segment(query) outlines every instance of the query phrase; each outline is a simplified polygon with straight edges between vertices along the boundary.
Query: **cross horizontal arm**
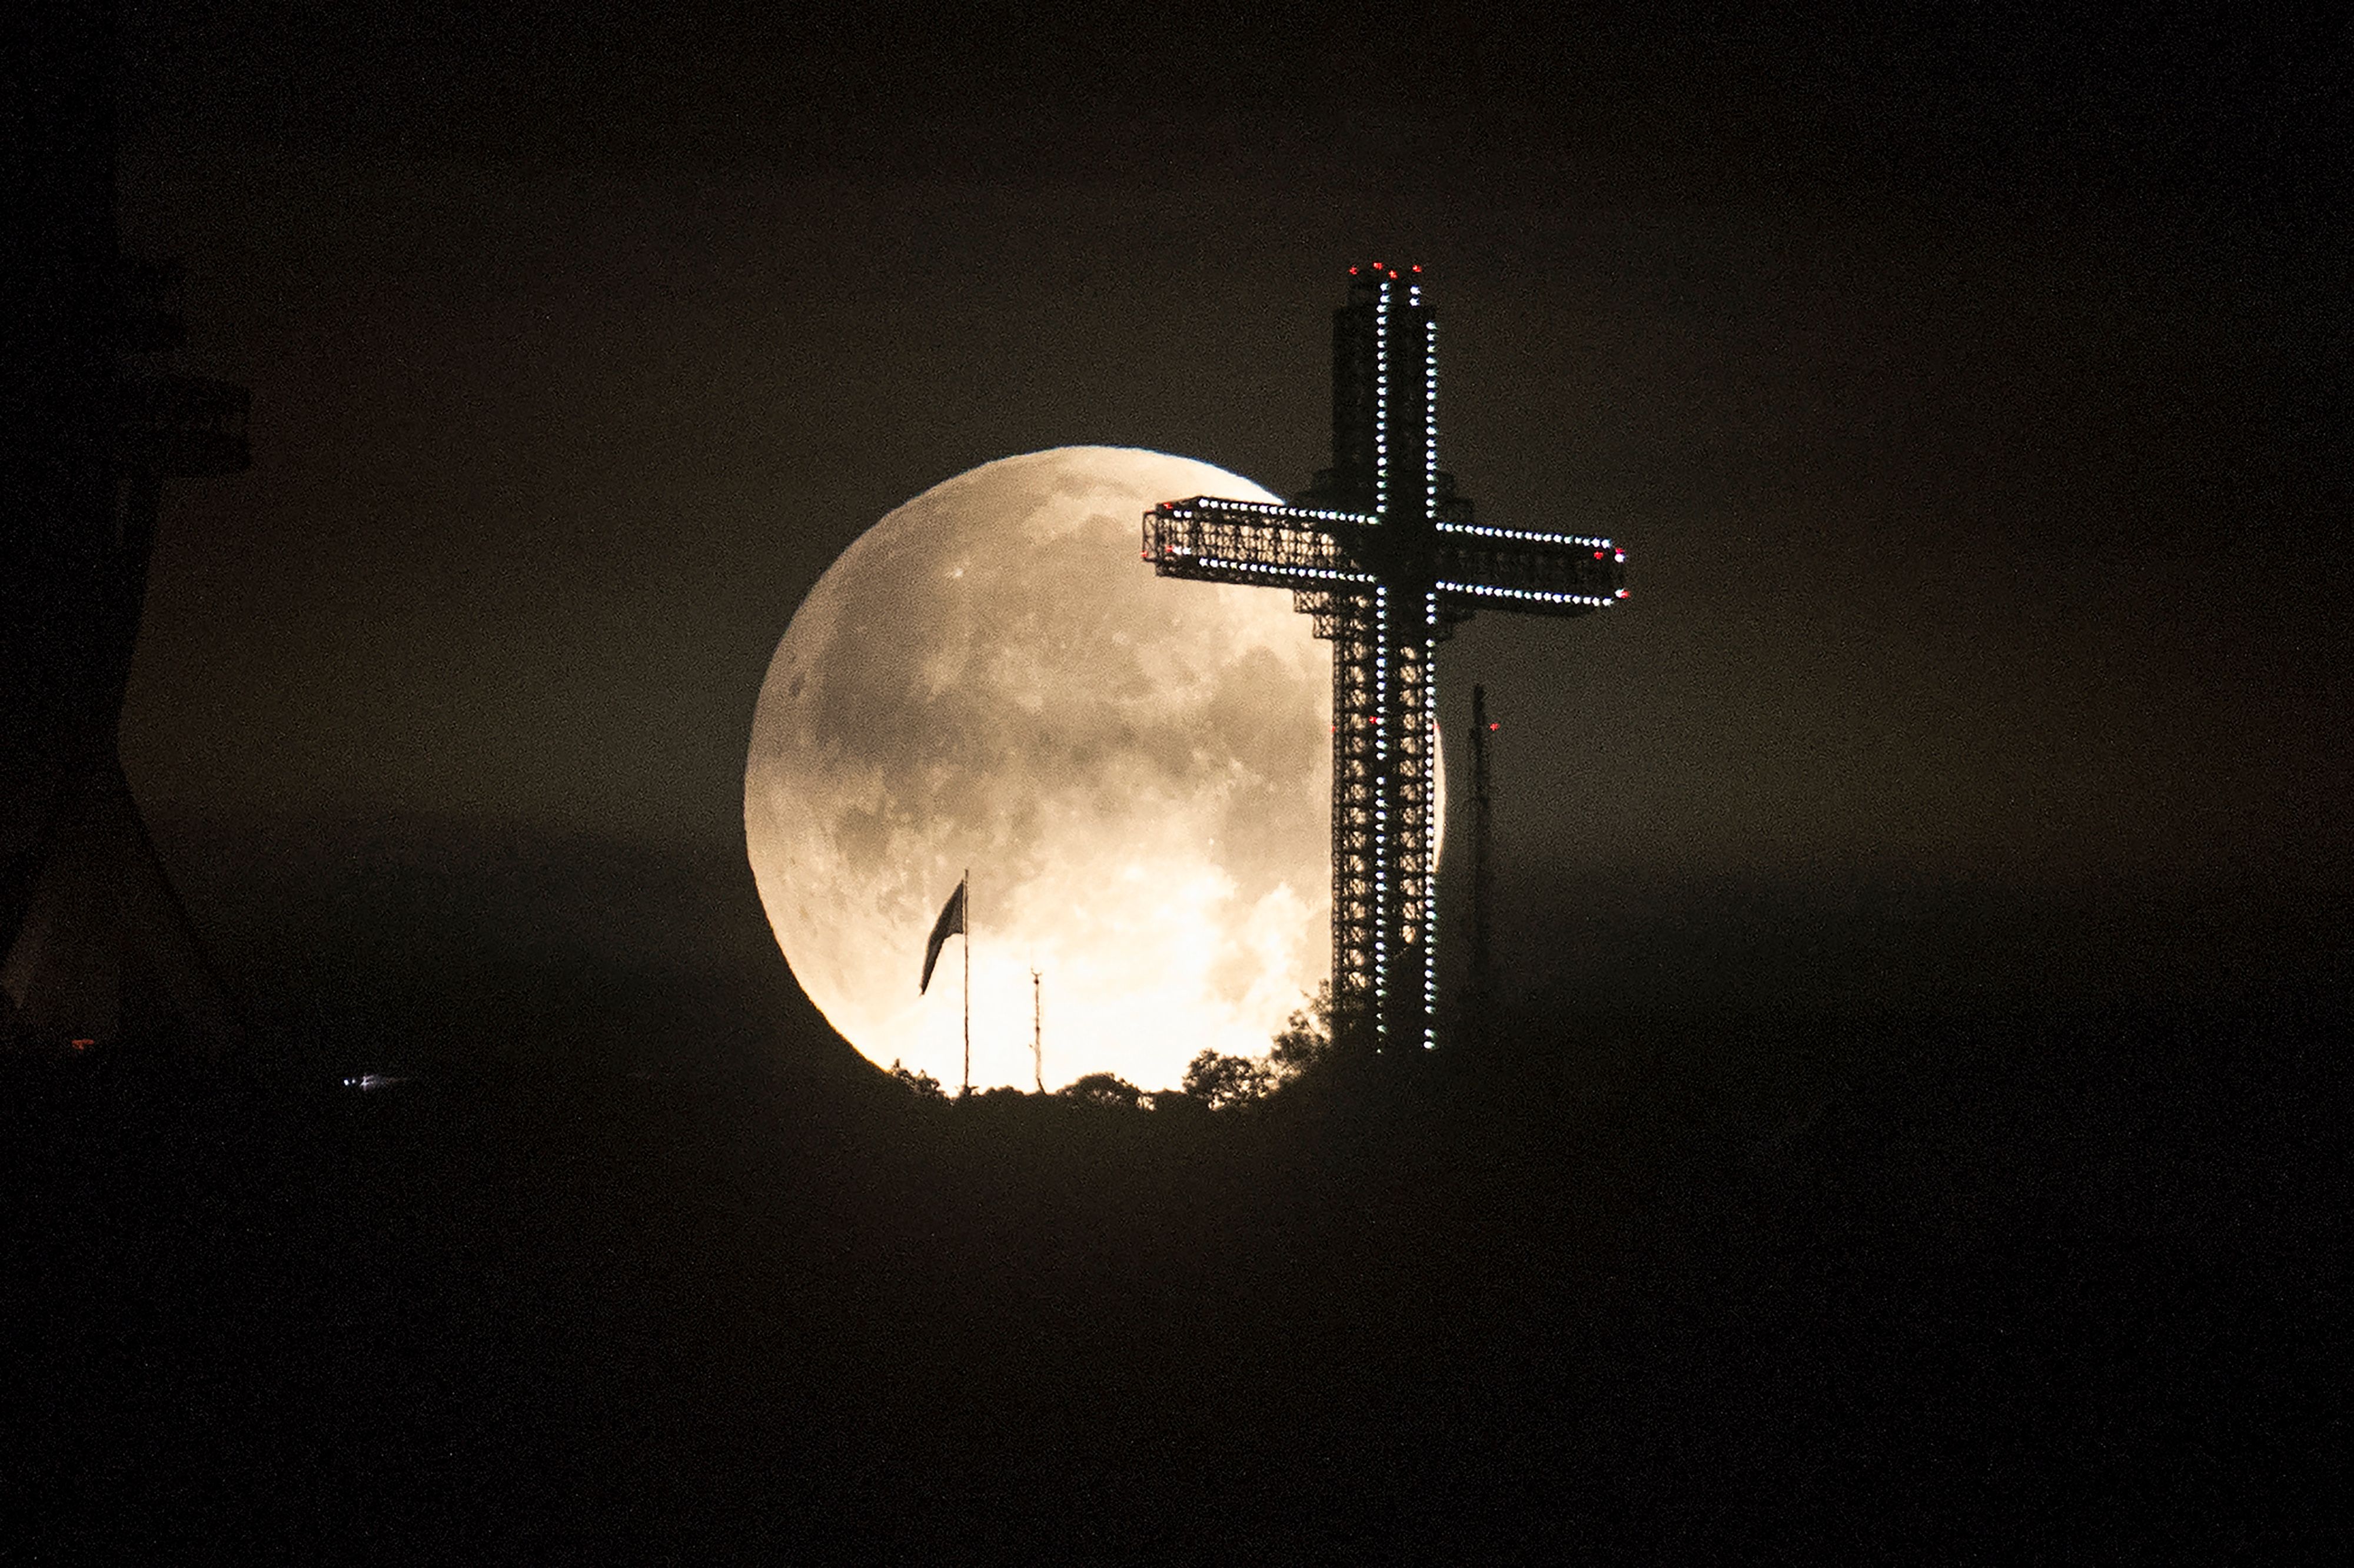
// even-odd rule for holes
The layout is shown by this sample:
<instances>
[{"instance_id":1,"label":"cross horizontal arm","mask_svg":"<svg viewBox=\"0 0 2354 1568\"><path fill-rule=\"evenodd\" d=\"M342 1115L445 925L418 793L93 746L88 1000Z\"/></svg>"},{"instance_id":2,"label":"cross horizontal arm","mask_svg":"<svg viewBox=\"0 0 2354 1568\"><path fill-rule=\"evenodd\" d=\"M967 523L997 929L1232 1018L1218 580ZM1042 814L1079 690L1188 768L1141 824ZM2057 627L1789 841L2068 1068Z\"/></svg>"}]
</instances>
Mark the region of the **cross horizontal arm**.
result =
<instances>
[{"instance_id":1,"label":"cross horizontal arm","mask_svg":"<svg viewBox=\"0 0 2354 1568\"><path fill-rule=\"evenodd\" d=\"M1626 599L1624 550L1608 539L1479 527L1439 523L1434 565L1435 586L1447 608L1466 614L1477 608L1566 618L1610 607Z\"/></svg>"},{"instance_id":2,"label":"cross horizontal arm","mask_svg":"<svg viewBox=\"0 0 2354 1568\"><path fill-rule=\"evenodd\" d=\"M1299 588L1375 580L1350 554L1343 535L1375 522L1362 514L1207 498L1162 503L1144 516L1142 555L1160 576L1220 582Z\"/></svg>"}]
</instances>

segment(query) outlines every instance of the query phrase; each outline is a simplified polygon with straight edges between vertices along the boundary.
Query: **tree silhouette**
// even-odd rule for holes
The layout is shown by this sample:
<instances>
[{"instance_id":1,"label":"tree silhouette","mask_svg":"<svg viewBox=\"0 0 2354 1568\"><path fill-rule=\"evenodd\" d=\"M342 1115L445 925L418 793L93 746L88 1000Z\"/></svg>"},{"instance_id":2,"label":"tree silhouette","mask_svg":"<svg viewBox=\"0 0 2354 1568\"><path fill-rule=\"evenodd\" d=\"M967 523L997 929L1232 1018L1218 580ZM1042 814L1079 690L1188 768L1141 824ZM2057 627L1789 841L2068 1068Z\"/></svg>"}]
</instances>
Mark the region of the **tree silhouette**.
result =
<instances>
[{"instance_id":1,"label":"tree silhouette","mask_svg":"<svg viewBox=\"0 0 2354 1568\"><path fill-rule=\"evenodd\" d=\"M1200 1052L1188 1065L1180 1089L1148 1095L1118 1075L1104 1071L1083 1075L1055 1093L1055 1097L1077 1104L1131 1110L1222 1111L1259 1103L1305 1077L1316 1076L1339 1055L1330 982L1326 980L1274 1037L1267 1055L1261 1057L1225 1054L1210 1048ZM950 1097L938 1078L895 1060L886 1074L918 1099L943 1100ZM1003 1087L978 1092L971 1099L1030 1099L1024 1092Z\"/></svg>"},{"instance_id":2,"label":"tree silhouette","mask_svg":"<svg viewBox=\"0 0 2354 1568\"><path fill-rule=\"evenodd\" d=\"M908 1068L897 1058L887 1071L890 1076L920 1098L945 1099L945 1093L940 1081L928 1073Z\"/></svg>"},{"instance_id":3,"label":"tree silhouette","mask_svg":"<svg viewBox=\"0 0 2354 1568\"><path fill-rule=\"evenodd\" d=\"M1306 1007L1292 1012L1284 1029L1275 1036L1268 1060L1279 1081L1295 1079L1331 1057L1334 1044L1333 1009L1330 980L1320 982L1315 997L1310 999Z\"/></svg>"},{"instance_id":4,"label":"tree silhouette","mask_svg":"<svg viewBox=\"0 0 2354 1568\"><path fill-rule=\"evenodd\" d=\"M1140 1089L1109 1071L1085 1075L1060 1091L1064 1097L1081 1104L1132 1109L1140 1108L1143 1097Z\"/></svg>"},{"instance_id":5,"label":"tree silhouette","mask_svg":"<svg viewBox=\"0 0 2354 1568\"><path fill-rule=\"evenodd\" d=\"M1277 1071L1267 1063L1250 1057L1223 1054L1213 1050L1204 1050L1191 1062L1182 1079L1183 1094L1217 1111L1262 1100L1278 1086Z\"/></svg>"}]
</instances>

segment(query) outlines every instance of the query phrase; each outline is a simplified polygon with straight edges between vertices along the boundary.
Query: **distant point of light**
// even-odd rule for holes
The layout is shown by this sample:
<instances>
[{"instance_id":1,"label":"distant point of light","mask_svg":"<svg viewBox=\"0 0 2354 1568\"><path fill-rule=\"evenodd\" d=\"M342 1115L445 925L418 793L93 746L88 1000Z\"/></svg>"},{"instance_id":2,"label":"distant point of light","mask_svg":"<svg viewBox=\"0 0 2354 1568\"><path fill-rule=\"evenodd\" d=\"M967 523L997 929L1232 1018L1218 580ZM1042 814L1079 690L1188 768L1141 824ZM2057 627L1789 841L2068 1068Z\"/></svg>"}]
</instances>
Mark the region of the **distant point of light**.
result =
<instances>
[{"instance_id":1,"label":"distant point of light","mask_svg":"<svg viewBox=\"0 0 2354 1568\"><path fill-rule=\"evenodd\" d=\"M1499 724L1495 722L1490 722L1487 727L1491 732L1498 731L1500 727Z\"/></svg>"},{"instance_id":2,"label":"distant point of light","mask_svg":"<svg viewBox=\"0 0 2354 1568\"><path fill-rule=\"evenodd\" d=\"M1418 264L1414 264L1411 269L1413 272L1418 273L1422 271L1423 268Z\"/></svg>"},{"instance_id":3,"label":"distant point of light","mask_svg":"<svg viewBox=\"0 0 2354 1568\"><path fill-rule=\"evenodd\" d=\"M1616 597L1622 599L1628 597L1629 590L1626 588L1622 588L1617 590Z\"/></svg>"}]
</instances>

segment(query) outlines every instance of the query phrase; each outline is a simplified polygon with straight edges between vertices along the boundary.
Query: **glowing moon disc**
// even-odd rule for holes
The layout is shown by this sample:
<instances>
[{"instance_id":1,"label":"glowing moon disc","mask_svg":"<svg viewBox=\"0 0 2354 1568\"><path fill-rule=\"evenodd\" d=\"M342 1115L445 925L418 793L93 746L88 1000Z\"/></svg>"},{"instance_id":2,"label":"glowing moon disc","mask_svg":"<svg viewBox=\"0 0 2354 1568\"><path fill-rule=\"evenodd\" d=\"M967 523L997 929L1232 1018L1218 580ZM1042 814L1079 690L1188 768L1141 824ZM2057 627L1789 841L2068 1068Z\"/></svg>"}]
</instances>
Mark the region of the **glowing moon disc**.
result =
<instances>
[{"instance_id":1,"label":"glowing moon disc","mask_svg":"<svg viewBox=\"0 0 2354 1568\"><path fill-rule=\"evenodd\" d=\"M1032 1085L1032 966L1044 973L1045 1083L1051 1087L1091 1071L1113 1070L1147 1089L1172 1086L1199 1050L1256 1054L1329 969L1330 654L1283 591L1159 579L1139 558L1140 515L1155 502L1200 494L1277 500L1252 482L1192 460L1129 449L1065 448L989 462L937 486L885 516L833 562L798 609L776 652L758 699L746 775L747 846L764 908L797 980L838 1031L878 1065L898 1059L954 1085L962 1072L959 955L952 938L927 996L916 990L927 934L965 866L972 869L972 1076L976 1086Z\"/></svg>"}]
</instances>

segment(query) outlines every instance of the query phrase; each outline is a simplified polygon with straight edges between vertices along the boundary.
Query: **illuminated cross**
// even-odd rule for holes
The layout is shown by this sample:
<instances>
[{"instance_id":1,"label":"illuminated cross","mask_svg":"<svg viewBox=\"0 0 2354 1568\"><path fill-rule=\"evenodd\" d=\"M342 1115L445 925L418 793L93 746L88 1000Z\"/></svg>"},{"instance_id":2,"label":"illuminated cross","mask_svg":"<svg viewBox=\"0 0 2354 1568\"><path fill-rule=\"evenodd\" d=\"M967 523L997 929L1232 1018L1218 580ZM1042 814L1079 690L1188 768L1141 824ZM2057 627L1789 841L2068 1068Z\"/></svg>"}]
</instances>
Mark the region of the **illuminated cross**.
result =
<instances>
[{"instance_id":1,"label":"illuminated cross","mask_svg":"<svg viewBox=\"0 0 2354 1568\"><path fill-rule=\"evenodd\" d=\"M1160 576L1288 588L1320 637L1333 641L1332 988L1336 1015L1370 1027L1376 1049L1435 1044L1437 646L1479 607L1566 618L1612 607L1625 599L1623 550L1608 539L1474 526L1472 503L1438 466L1437 441L1437 325L1418 266L1400 269L1352 267L1348 303L1334 313L1332 465L1290 506L1203 497L1163 503L1144 515L1143 555Z\"/></svg>"}]
</instances>

